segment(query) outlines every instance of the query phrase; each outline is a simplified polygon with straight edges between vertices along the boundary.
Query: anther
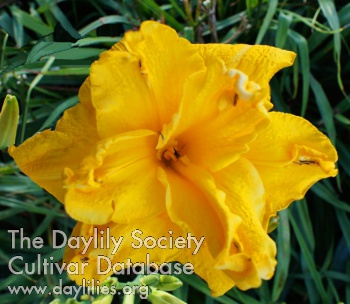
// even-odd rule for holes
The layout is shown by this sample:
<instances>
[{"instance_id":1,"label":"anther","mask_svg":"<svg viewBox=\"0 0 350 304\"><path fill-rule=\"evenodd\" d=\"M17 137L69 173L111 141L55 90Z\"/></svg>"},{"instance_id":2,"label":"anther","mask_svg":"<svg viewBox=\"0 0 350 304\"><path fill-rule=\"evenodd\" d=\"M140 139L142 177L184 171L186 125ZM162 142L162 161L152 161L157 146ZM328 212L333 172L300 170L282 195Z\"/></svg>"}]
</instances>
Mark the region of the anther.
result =
<instances>
[{"instance_id":1,"label":"anther","mask_svg":"<svg viewBox=\"0 0 350 304\"><path fill-rule=\"evenodd\" d=\"M238 99L238 95L236 93L234 96L233 105L236 106L237 104Z\"/></svg>"},{"instance_id":2,"label":"anther","mask_svg":"<svg viewBox=\"0 0 350 304\"><path fill-rule=\"evenodd\" d=\"M174 154L177 159L181 157L181 156L178 151L174 148Z\"/></svg>"}]
</instances>

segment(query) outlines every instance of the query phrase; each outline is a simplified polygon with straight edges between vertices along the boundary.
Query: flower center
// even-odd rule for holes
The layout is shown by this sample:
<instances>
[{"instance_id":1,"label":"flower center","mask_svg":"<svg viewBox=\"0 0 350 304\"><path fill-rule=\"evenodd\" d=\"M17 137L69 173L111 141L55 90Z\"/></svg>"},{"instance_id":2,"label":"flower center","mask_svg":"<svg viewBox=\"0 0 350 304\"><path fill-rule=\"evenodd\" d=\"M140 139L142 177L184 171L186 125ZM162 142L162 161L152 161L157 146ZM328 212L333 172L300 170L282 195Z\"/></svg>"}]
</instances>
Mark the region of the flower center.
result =
<instances>
[{"instance_id":1,"label":"flower center","mask_svg":"<svg viewBox=\"0 0 350 304\"><path fill-rule=\"evenodd\" d=\"M167 165L170 165L173 161L177 162L180 161L185 164L185 165L189 163L189 159L188 158L185 154L185 146L183 145L179 145L176 140L175 142L174 140L173 144L169 145L162 151L161 158Z\"/></svg>"},{"instance_id":2,"label":"flower center","mask_svg":"<svg viewBox=\"0 0 350 304\"><path fill-rule=\"evenodd\" d=\"M165 151L163 153L163 158L168 161L174 160L175 161L176 161L182 156L178 147L170 146L171 147L167 147Z\"/></svg>"}]
</instances>

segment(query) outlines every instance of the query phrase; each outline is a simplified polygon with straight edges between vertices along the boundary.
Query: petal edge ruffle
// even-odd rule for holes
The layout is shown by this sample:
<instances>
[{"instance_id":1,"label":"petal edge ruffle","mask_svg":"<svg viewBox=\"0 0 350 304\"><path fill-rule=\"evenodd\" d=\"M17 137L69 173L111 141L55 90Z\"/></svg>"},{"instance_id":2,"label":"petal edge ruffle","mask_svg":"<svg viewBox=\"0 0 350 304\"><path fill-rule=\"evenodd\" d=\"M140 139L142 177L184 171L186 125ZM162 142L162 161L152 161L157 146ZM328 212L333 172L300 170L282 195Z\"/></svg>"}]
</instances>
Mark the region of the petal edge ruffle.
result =
<instances>
[{"instance_id":1,"label":"petal edge ruffle","mask_svg":"<svg viewBox=\"0 0 350 304\"><path fill-rule=\"evenodd\" d=\"M271 124L259 133L257 139L249 145L249 150L244 156L252 162L257 169L260 175L267 193L267 200L266 215L264 221L264 226L267 227L269 218L277 213L277 211L287 208L290 203L296 200L303 198L307 190L315 183L322 178L333 177L337 175L337 171L334 164L338 158L336 151L329 139L307 120L290 114L275 112L269 113L271 120Z\"/></svg>"}]
</instances>

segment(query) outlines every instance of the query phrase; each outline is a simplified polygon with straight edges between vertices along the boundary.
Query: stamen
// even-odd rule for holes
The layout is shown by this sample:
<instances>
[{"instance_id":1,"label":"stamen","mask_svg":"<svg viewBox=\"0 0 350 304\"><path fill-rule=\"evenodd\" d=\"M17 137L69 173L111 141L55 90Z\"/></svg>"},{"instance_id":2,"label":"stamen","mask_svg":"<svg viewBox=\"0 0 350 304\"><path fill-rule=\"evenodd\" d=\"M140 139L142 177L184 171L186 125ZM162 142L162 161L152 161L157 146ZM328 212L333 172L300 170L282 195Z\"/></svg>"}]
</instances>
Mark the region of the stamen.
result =
<instances>
[{"instance_id":1,"label":"stamen","mask_svg":"<svg viewBox=\"0 0 350 304\"><path fill-rule=\"evenodd\" d=\"M174 155L175 155L177 159L181 157L181 156L178 151L174 148Z\"/></svg>"},{"instance_id":2,"label":"stamen","mask_svg":"<svg viewBox=\"0 0 350 304\"><path fill-rule=\"evenodd\" d=\"M237 104L238 99L238 95L236 93L234 96L233 105L236 106Z\"/></svg>"},{"instance_id":3,"label":"stamen","mask_svg":"<svg viewBox=\"0 0 350 304\"><path fill-rule=\"evenodd\" d=\"M173 147L167 147L166 151L164 151L163 156L165 160L169 161L173 160L176 161L182 157L182 156L179 151L181 151L174 148L176 147L171 146Z\"/></svg>"},{"instance_id":4,"label":"stamen","mask_svg":"<svg viewBox=\"0 0 350 304\"><path fill-rule=\"evenodd\" d=\"M163 141L165 140L164 136L159 130L159 133Z\"/></svg>"},{"instance_id":5,"label":"stamen","mask_svg":"<svg viewBox=\"0 0 350 304\"><path fill-rule=\"evenodd\" d=\"M311 157L307 156L300 156L299 159L299 161L295 161L293 162L299 165L300 165L307 164L305 165L314 164L318 164L318 162L317 161L312 159Z\"/></svg>"},{"instance_id":6,"label":"stamen","mask_svg":"<svg viewBox=\"0 0 350 304\"><path fill-rule=\"evenodd\" d=\"M177 161L178 157L176 155L175 148L171 147L168 147L166 151L163 154L164 159L168 160L168 161L172 160Z\"/></svg>"}]
</instances>

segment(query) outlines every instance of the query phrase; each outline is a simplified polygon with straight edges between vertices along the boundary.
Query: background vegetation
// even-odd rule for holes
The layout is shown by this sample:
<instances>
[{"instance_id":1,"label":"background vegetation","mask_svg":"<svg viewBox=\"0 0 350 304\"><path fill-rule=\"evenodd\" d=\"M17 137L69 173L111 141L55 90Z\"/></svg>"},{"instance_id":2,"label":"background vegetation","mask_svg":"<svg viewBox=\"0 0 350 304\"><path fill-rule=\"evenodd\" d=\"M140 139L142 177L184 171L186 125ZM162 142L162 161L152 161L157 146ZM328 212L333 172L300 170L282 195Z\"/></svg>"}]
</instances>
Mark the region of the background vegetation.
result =
<instances>
[{"instance_id":1,"label":"background vegetation","mask_svg":"<svg viewBox=\"0 0 350 304\"><path fill-rule=\"evenodd\" d=\"M327 303L350 302L350 222L349 218L350 160L350 47L350 4L346 1L319 0L315 1L263 0L190 0L126 0L122 1L102 0L36 0L31 1L1 0L0 5L0 106L7 92L16 95L20 104L21 115L17 138L17 144L39 131L53 127L64 111L78 102L77 91L89 72L89 67L101 52L109 48L120 39L126 30L138 27L141 21L148 19L160 20L176 29L180 35L193 42L207 42L267 44L291 50L299 54L293 67L284 70L271 80L272 98L276 110L304 116L331 138L339 153L339 174L336 179L327 179L312 187L304 200L295 203L287 210L280 213L280 225L272 234L278 245L278 266L274 278L257 289L244 292L234 288L223 297L212 299L204 281L195 276L182 276L184 286L173 293L188 303ZM69 234L75 222L67 217L61 204L21 173L5 150L1 150L0 158L0 303L47 303L55 298L45 295L10 295L7 287L18 285L55 286L61 277L66 284L72 284L65 275L13 275L6 266L12 256L18 254L24 257L25 262L35 261L38 253L45 257L53 256L57 260L61 259L63 250L52 250L50 243L51 229L60 229ZM41 236L47 241L42 249L12 249L8 230L23 228L27 236ZM122 298L115 298L113 303L122 303ZM65 302L65 297L60 295L59 300ZM18 270L24 266L17 263Z\"/></svg>"}]
</instances>

